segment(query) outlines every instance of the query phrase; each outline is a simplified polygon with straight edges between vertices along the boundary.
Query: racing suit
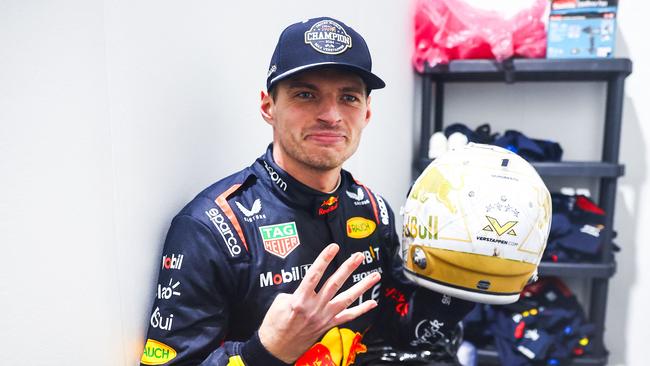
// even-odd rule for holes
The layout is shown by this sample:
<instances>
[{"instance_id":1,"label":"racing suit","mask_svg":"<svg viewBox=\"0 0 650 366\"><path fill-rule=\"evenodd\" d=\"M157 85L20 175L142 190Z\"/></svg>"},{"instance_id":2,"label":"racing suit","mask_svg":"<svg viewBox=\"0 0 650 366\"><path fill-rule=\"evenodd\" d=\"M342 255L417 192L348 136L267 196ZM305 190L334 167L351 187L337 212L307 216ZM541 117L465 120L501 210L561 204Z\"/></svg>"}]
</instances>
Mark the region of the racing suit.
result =
<instances>
[{"instance_id":1,"label":"racing suit","mask_svg":"<svg viewBox=\"0 0 650 366\"><path fill-rule=\"evenodd\" d=\"M295 365L351 365L358 354L366 352L366 341L399 337L413 345L428 341L455 325L473 305L438 294L411 286L401 274L401 262L392 259L399 246L393 213L384 200L357 181L346 170L342 171L339 187L330 195L314 190L298 182L274 163L271 144L265 153L250 166L208 187L195 198L174 217L165 242L147 339L141 361L142 365L285 365L262 346L256 331L278 292L293 293L313 261L328 244L334 242L340 244L340 251L328 268L319 287L354 252L363 252L364 261L348 279L341 292L375 271L382 273L382 281L363 294L353 306L369 299L377 300L380 306L346 324L332 329L297 361ZM426 293L420 296L423 307L411 301L417 291ZM420 308L420 315L413 311L415 307Z\"/></svg>"}]
</instances>

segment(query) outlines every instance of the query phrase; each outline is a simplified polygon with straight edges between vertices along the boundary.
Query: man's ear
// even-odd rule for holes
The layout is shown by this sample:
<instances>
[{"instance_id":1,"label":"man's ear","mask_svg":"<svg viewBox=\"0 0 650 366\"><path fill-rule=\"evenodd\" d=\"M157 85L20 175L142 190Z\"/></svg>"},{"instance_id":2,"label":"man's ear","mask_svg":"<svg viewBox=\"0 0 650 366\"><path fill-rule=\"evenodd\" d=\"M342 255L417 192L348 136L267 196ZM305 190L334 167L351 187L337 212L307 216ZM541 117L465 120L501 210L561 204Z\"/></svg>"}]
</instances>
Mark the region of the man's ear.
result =
<instances>
[{"instance_id":1,"label":"man's ear","mask_svg":"<svg viewBox=\"0 0 650 366\"><path fill-rule=\"evenodd\" d=\"M260 105L260 112L264 120L271 125L274 125L274 102L272 96L268 93L262 90L260 94L261 98Z\"/></svg>"},{"instance_id":2,"label":"man's ear","mask_svg":"<svg viewBox=\"0 0 650 366\"><path fill-rule=\"evenodd\" d=\"M366 125L368 124L372 115L371 106L371 97L369 94L366 98L366 106L367 104L365 120Z\"/></svg>"}]
</instances>

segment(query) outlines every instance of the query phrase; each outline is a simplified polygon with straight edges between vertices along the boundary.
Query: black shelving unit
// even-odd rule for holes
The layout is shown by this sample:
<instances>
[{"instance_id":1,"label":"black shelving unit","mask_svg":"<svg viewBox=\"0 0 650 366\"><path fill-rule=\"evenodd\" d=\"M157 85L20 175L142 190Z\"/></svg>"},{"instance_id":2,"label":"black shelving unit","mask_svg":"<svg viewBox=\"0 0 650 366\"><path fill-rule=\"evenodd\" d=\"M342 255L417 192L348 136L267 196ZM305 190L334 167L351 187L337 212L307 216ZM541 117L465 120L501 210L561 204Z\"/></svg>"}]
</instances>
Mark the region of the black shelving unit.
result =
<instances>
[{"instance_id":1,"label":"black shelving unit","mask_svg":"<svg viewBox=\"0 0 650 366\"><path fill-rule=\"evenodd\" d=\"M477 353L479 358L479 364L491 364L500 365L500 360L497 351L494 349L479 349ZM572 360L572 365L587 365L592 366L607 365L607 355L603 356L586 357L576 358Z\"/></svg>"},{"instance_id":2,"label":"black shelving unit","mask_svg":"<svg viewBox=\"0 0 650 366\"><path fill-rule=\"evenodd\" d=\"M564 162L536 162L532 163L540 175L547 177L557 176L570 177L603 177L616 178L624 175L624 165L604 162L562 161ZM431 159L425 158L420 158L417 163L417 170L422 171L431 163Z\"/></svg>"},{"instance_id":3,"label":"black shelving unit","mask_svg":"<svg viewBox=\"0 0 650 366\"><path fill-rule=\"evenodd\" d=\"M498 62L491 60L457 60L445 65L426 67L422 74L422 114L419 153L414 162L414 168L417 176L431 161L427 158L429 137L435 132L443 130L444 86L449 82L495 82L512 83L516 82L583 81L601 81L607 83L607 92L605 104L604 136L600 161L573 161L533 164L542 177L590 177L599 181L598 205L606 212L605 229L601 234L603 249L598 263L541 263L539 271L541 276L579 277L589 279L591 286L588 316L590 321L596 325L596 334L592 338L595 354L574 359L573 365L606 365L608 356L603 339L609 278L615 274L616 264L612 251L613 221L616 195L617 179L624 174L624 165L619 163L619 153L625 78L632 72L632 62L628 59L618 58L614 59L575 59L571 60L517 59ZM479 364L500 364L495 350L479 350Z\"/></svg>"}]
</instances>

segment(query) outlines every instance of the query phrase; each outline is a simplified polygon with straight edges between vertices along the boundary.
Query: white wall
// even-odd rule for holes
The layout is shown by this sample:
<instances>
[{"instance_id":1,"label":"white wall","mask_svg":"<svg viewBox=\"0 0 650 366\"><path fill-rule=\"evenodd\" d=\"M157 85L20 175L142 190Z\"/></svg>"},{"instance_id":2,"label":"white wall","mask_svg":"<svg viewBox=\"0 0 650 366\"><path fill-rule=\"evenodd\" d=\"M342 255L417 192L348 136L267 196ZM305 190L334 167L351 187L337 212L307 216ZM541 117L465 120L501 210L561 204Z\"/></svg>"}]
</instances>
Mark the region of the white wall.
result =
<instances>
[{"instance_id":1,"label":"white wall","mask_svg":"<svg viewBox=\"0 0 650 366\"><path fill-rule=\"evenodd\" d=\"M621 159L626 165L626 175L621 181L618 192L615 225L619 235L618 243L624 248L618 255L618 272L610 284L610 290L606 339L612 353L612 360L621 364L634 365L647 364L647 337L650 324L647 319L647 312L650 307L650 273L645 262L650 259L650 248L647 244L647 229L650 222L650 182L647 175L650 170L650 123L650 104L648 100L647 86L650 82L650 50L647 46L647 40L642 31L647 25L647 19L644 15L650 10L647 2L622 1L619 20L620 28L618 40L620 54L634 60L634 73L627 79L621 151Z\"/></svg>"},{"instance_id":2,"label":"white wall","mask_svg":"<svg viewBox=\"0 0 650 366\"><path fill-rule=\"evenodd\" d=\"M171 218L188 200L210 183L253 162L271 140L271 130L259 116L258 103L272 51L282 29L290 23L314 16L329 15L342 19L364 34L374 53L376 70L391 87L373 94L374 117L357 156L347 165L360 179L395 202L401 200L410 178L413 78L409 63L409 5L388 1L333 1L317 4L302 1L278 2L230 2L227 7L212 1L61 1L0 1L0 243L3 253L0 268L0 351L3 365L134 365L139 360L153 296L163 240Z\"/></svg>"},{"instance_id":3,"label":"white wall","mask_svg":"<svg viewBox=\"0 0 650 366\"><path fill-rule=\"evenodd\" d=\"M295 0L278 2L230 2L227 7L213 1L40 1L0 0L0 252L0 352L6 365L135 365L139 358L153 295L163 239L172 216L203 187L253 161L270 141L270 131L256 110L271 52L282 28L293 21L320 15L336 16L363 33L373 53L376 72L386 80L388 88L373 93L374 118L356 155L346 167L399 208L408 186L418 108L419 79L411 72L411 2L384 0L309 2ZM644 67L649 56L643 40L644 12L631 2L620 4L620 38L618 55L633 57L636 72L628 79L621 160L627 164L627 173L619 190L616 223L623 251L619 255L619 272L611 284L607 340L614 364L643 364L644 310L650 307L647 291L650 275L641 273L641 259L649 257L642 241L642 222L649 222L646 139L650 129L640 122L650 113L642 88L650 79ZM497 131L521 121L524 132L541 137L555 137L558 130L568 158L591 158L600 147L587 142L602 139L601 129L592 127L602 119L602 110L592 106L604 93L601 85L563 87L526 84L504 87L473 84L448 90L446 119L471 123L492 122ZM558 112L577 105L569 117ZM573 132L585 137L572 140ZM547 106L556 104L558 113Z\"/></svg>"}]
</instances>

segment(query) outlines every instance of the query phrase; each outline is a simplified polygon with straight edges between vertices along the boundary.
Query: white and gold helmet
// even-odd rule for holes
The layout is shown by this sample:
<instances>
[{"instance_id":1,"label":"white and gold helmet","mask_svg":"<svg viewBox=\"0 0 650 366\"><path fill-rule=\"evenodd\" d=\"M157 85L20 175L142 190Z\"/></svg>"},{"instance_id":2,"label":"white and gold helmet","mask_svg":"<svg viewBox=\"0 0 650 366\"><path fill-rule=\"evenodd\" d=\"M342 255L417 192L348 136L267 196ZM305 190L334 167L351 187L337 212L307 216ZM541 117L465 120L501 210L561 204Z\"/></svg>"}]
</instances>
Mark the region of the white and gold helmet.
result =
<instances>
[{"instance_id":1,"label":"white and gold helmet","mask_svg":"<svg viewBox=\"0 0 650 366\"><path fill-rule=\"evenodd\" d=\"M492 304L506 304L516 302L524 286L537 277L537 269L547 242L551 220L551 197L543 181L532 166L516 154L496 146L471 143L463 147L449 151L433 161L418 178L412 187L403 210L402 255L405 273L408 278L422 286L441 293L471 301Z\"/></svg>"}]
</instances>

